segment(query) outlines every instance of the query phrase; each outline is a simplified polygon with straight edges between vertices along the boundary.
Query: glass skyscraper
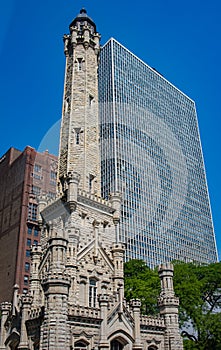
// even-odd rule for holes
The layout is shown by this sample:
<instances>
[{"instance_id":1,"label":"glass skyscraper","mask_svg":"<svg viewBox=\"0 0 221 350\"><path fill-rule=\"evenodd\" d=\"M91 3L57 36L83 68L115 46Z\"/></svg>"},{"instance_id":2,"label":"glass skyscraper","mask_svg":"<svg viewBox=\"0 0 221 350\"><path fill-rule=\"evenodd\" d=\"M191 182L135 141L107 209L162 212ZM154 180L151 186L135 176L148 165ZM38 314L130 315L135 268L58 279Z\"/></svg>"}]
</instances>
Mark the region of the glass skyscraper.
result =
<instances>
[{"instance_id":1,"label":"glass skyscraper","mask_svg":"<svg viewBox=\"0 0 221 350\"><path fill-rule=\"evenodd\" d=\"M116 41L111 38L102 48L100 57L99 70L99 107L100 119L102 196L107 198L112 191L119 191L123 194L122 205L122 218L120 226L119 240L126 243L126 259L144 259L149 266L153 267L162 262L174 260L194 261L209 263L217 261L217 252L202 152L195 106L194 102L157 72Z\"/></svg>"}]
</instances>

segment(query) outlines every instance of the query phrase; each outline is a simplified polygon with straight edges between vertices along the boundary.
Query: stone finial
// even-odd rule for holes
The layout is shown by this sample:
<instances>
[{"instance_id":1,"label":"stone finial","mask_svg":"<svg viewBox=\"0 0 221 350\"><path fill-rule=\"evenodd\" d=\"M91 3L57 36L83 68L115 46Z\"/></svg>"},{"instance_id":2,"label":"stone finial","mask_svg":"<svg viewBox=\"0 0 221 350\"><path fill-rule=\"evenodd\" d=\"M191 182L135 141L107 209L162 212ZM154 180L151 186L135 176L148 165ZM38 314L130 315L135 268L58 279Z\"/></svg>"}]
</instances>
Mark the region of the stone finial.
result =
<instances>
[{"instance_id":1,"label":"stone finial","mask_svg":"<svg viewBox=\"0 0 221 350\"><path fill-rule=\"evenodd\" d=\"M170 263L163 263L165 264L161 264L158 269L158 273L161 280L161 295L170 296L174 296L173 279L174 268L172 264Z\"/></svg>"},{"instance_id":2,"label":"stone finial","mask_svg":"<svg viewBox=\"0 0 221 350\"><path fill-rule=\"evenodd\" d=\"M141 305L141 301L138 299L131 299L130 304L134 311L134 309L140 310Z\"/></svg>"},{"instance_id":3,"label":"stone finial","mask_svg":"<svg viewBox=\"0 0 221 350\"><path fill-rule=\"evenodd\" d=\"M115 192L110 194L110 201L113 209L115 210L113 216L113 220L115 225L117 225L119 223L121 214L121 202L122 198L120 193L119 192Z\"/></svg>"},{"instance_id":4,"label":"stone finial","mask_svg":"<svg viewBox=\"0 0 221 350\"><path fill-rule=\"evenodd\" d=\"M168 262L166 263L160 264L158 268L158 272L159 274L163 272L166 273L171 273L171 272L173 273L174 272L174 268L172 263Z\"/></svg>"},{"instance_id":5,"label":"stone finial","mask_svg":"<svg viewBox=\"0 0 221 350\"><path fill-rule=\"evenodd\" d=\"M66 179L67 185L68 186L67 191L67 203L71 212L75 210L76 208L77 201L78 187L80 179L80 175L78 173L74 172L68 172Z\"/></svg>"},{"instance_id":6,"label":"stone finial","mask_svg":"<svg viewBox=\"0 0 221 350\"><path fill-rule=\"evenodd\" d=\"M68 55L68 51L70 40L70 35L65 34L63 37L64 45L64 52L66 56Z\"/></svg>"},{"instance_id":7,"label":"stone finial","mask_svg":"<svg viewBox=\"0 0 221 350\"><path fill-rule=\"evenodd\" d=\"M0 305L0 309L2 313L3 314L7 314L11 311L12 305L10 302L2 302Z\"/></svg>"},{"instance_id":8,"label":"stone finial","mask_svg":"<svg viewBox=\"0 0 221 350\"><path fill-rule=\"evenodd\" d=\"M114 243L112 247L112 252L114 253L118 253L116 252L123 254L124 254L125 250L125 244L121 243Z\"/></svg>"},{"instance_id":9,"label":"stone finial","mask_svg":"<svg viewBox=\"0 0 221 350\"><path fill-rule=\"evenodd\" d=\"M18 295L19 285L17 284L15 284L13 288L13 310L12 314L15 315L16 313L17 308L18 310Z\"/></svg>"},{"instance_id":10,"label":"stone finial","mask_svg":"<svg viewBox=\"0 0 221 350\"><path fill-rule=\"evenodd\" d=\"M32 303L32 299L33 299L31 295L27 294L22 294L21 298L22 306L25 307L30 307L31 303Z\"/></svg>"},{"instance_id":11,"label":"stone finial","mask_svg":"<svg viewBox=\"0 0 221 350\"><path fill-rule=\"evenodd\" d=\"M32 245L31 248L30 252L31 256L37 255L41 255L42 253L42 249L40 244L36 245Z\"/></svg>"},{"instance_id":12,"label":"stone finial","mask_svg":"<svg viewBox=\"0 0 221 350\"><path fill-rule=\"evenodd\" d=\"M102 305L100 304L104 305L107 305L109 301L109 296L106 294L100 294L98 297L99 304Z\"/></svg>"},{"instance_id":13,"label":"stone finial","mask_svg":"<svg viewBox=\"0 0 221 350\"><path fill-rule=\"evenodd\" d=\"M42 225L43 221L41 214L41 213L45 207L46 207L48 203L47 202L47 196L45 195L40 195L37 200L38 202L38 222L40 226Z\"/></svg>"},{"instance_id":14,"label":"stone finial","mask_svg":"<svg viewBox=\"0 0 221 350\"><path fill-rule=\"evenodd\" d=\"M6 349L5 345L5 341L7 337L7 330L5 326L7 319L11 311L12 306L11 303L7 302L2 302L0 305L1 316L0 321L0 349Z\"/></svg>"}]
</instances>

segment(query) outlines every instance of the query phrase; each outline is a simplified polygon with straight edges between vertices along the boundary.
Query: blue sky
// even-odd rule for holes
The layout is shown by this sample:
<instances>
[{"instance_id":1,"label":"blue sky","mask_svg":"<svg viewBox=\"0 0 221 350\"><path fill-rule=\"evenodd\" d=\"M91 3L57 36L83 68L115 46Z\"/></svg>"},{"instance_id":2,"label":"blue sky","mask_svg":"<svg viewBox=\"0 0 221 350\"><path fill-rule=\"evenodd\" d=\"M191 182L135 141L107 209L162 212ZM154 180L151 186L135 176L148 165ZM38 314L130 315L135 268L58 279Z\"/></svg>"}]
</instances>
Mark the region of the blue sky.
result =
<instances>
[{"instance_id":1,"label":"blue sky","mask_svg":"<svg viewBox=\"0 0 221 350\"><path fill-rule=\"evenodd\" d=\"M196 102L202 144L215 229L219 253L221 257L221 222L220 218L221 200L221 189L220 180L221 166L220 161L221 141L220 94L221 70L220 66L221 58L221 46L220 42L221 32L221 4L219 0L212 0L208 2L200 0L187 0L183 2L172 0L157 0L153 1L139 0L135 2L121 1L108 1L94 0L75 1L49 0L36 2L25 0L8 0L0 3L0 82L1 128L0 157L12 146L22 150L27 144L38 149L49 129L60 119L63 89L64 60L62 35L68 32L68 25L79 12L81 7L85 7L88 13L96 22L98 31L102 34L102 45L112 36L152 67L156 68L166 78ZM51 152L55 151L56 140L50 140L48 147ZM53 130L58 130L58 122Z\"/></svg>"}]
</instances>

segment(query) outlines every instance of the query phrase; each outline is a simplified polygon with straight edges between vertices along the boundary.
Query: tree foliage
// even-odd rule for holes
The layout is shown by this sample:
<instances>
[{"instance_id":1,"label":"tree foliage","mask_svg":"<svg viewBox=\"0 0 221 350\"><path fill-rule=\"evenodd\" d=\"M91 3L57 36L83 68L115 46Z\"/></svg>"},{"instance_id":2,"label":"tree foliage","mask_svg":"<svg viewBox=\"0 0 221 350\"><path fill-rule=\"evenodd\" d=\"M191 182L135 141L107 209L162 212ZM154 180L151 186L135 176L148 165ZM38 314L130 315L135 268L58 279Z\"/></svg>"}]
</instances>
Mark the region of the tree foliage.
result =
<instances>
[{"instance_id":1,"label":"tree foliage","mask_svg":"<svg viewBox=\"0 0 221 350\"><path fill-rule=\"evenodd\" d=\"M194 263L175 262L174 285L175 292L180 300L180 309L179 314L184 338L185 336L185 349L210 350L221 350L221 263L216 263L208 265L201 265Z\"/></svg>"},{"instance_id":2,"label":"tree foliage","mask_svg":"<svg viewBox=\"0 0 221 350\"><path fill-rule=\"evenodd\" d=\"M186 350L221 350L221 263L216 263L208 265L201 265L193 263L174 262L174 284L175 294L180 298L180 305L179 314L181 330L184 337L184 346ZM125 264L125 296L127 300L137 298L141 300L142 306L142 313L153 315L158 312L157 303L157 298L160 292L160 283L157 270L150 270L142 260L131 260Z\"/></svg>"},{"instance_id":3,"label":"tree foliage","mask_svg":"<svg viewBox=\"0 0 221 350\"><path fill-rule=\"evenodd\" d=\"M140 299L142 305L141 308L141 313L145 314L155 315L158 311L157 304L157 297L160 291L160 282L158 276L157 270L151 270L142 260L138 260L134 259L136 260L131 260L124 264L125 288L125 297L128 301L132 299Z\"/></svg>"}]
</instances>

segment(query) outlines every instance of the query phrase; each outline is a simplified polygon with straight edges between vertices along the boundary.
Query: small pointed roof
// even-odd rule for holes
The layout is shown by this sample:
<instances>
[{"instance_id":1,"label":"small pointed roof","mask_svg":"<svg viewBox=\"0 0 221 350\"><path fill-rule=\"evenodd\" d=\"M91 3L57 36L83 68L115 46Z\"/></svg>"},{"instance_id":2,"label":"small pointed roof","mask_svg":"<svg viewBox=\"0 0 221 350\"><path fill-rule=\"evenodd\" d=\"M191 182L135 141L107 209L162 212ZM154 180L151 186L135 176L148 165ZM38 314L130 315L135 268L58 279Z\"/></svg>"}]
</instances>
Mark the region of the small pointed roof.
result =
<instances>
[{"instance_id":1,"label":"small pointed roof","mask_svg":"<svg viewBox=\"0 0 221 350\"><path fill-rule=\"evenodd\" d=\"M85 8L82 8L80 11L80 12L76 17L71 23L69 27L74 26L75 26L77 22L82 22L86 21L90 23L94 28L94 29L96 33L96 26L94 22L87 14L87 12Z\"/></svg>"}]
</instances>

